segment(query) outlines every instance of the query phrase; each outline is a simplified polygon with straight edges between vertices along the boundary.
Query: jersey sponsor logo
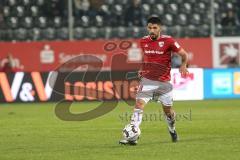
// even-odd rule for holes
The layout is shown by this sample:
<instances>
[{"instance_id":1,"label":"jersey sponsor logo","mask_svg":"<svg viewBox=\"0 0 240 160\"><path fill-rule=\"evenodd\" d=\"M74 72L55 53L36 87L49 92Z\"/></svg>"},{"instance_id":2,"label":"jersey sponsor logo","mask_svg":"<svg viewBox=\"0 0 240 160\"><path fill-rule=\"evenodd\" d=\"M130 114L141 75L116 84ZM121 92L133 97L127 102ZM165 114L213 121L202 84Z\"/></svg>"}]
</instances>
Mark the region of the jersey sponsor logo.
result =
<instances>
[{"instance_id":1,"label":"jersey sponsor logo","mask_svg":"<svg viewBox=\"0 0 240 160\"><path fill-rule=\"evenodd\" d=\"M145 54L163 54L164 52L163 51L149 50L145 50L145 52L144 50Z\"/></svg>"},{"instance_id":2,"label":"jersey sponsor logo","mask_svg":"<svg viewBox=\"0 0 240 160\"><path fill-rule=\"evenodd\" d=\"M162 41L161 41L157 44L159 44L159 47L163 47L164 46L164 42Z\"/></svg>"}]
</instances>

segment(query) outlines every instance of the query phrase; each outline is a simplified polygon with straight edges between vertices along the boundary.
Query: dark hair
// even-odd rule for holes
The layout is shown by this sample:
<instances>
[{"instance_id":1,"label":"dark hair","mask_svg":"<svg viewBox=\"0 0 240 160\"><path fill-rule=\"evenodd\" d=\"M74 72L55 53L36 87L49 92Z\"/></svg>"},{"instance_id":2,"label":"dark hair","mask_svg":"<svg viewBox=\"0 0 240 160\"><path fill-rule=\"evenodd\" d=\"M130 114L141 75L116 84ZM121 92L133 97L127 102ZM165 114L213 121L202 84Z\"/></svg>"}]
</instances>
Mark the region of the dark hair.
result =
<instances>
[{"instance_id":1,"label":"dark hair","mask_svg":"<svg viewBox=\"0 0 240 160\"><path fill-rule=\"evenodd\" d=\"M148 24L149 23L161 25L162 23L159 17L155 16L152 16L148 18L147 23Z\"/></svg>"}]
</instances>

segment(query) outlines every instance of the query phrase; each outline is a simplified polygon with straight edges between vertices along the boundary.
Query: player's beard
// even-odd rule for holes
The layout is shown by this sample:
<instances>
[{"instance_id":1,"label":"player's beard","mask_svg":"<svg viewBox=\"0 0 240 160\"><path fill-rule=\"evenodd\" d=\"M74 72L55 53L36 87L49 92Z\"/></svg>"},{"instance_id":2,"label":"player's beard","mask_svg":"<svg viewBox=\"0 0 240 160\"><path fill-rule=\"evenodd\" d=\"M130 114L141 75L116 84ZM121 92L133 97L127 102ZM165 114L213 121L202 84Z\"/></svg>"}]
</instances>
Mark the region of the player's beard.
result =
<instances>
[{"instance_id":1,"label":"player's beard","mask_svg":"<svg viewBox=\"0 0 240 160\"><path fill-rule=\"evenodd\" d=\"M151 38L153 41L157 40L158 37L159 36L153 33L151 33L149 34Z\"/></svg>"}]
</instances>

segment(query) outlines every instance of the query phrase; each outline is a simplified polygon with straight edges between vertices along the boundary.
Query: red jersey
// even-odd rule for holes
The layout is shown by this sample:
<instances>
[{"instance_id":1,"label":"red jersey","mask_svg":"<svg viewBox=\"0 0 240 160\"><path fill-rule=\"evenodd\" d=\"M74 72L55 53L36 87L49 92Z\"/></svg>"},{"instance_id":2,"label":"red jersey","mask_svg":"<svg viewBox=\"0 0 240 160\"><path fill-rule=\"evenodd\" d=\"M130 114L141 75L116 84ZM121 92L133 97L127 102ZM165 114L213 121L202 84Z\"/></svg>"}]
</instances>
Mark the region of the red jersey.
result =
<instances>
[{"instance_id":1,"label":"red jersey","mask_svg":"<svg viewBox=\"0 0 240 160\"><path fill-rule=\"evenodd\" d=\"M140 72L141 76L142 76L148 79L158 81L170 81L171 77L170 75L171 67L171 58L172 52L179 52L181 48L179 44L170 36L165 35L161 35L158 39L154 41L148 36L143 37L140 42L140 45L143 51L143 64Z\"/></svg>"}]
</instances>

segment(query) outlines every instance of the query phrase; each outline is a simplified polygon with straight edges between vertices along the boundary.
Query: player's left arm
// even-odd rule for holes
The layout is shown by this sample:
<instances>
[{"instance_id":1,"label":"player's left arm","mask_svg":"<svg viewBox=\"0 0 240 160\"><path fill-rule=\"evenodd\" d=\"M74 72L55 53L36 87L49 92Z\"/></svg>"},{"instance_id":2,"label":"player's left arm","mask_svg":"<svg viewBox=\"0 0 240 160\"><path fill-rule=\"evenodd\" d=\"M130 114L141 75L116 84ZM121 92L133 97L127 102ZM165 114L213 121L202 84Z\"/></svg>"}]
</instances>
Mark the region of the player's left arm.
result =
<instances>
[{"instance_id":1,"label":"player's left arm","mask_svg":"<svg viewBox=\"0 0 240 160\"><path fill-rule=\"evenodd\" d=\"M188 73L189 73L187 68L188 58L188 53L182 48L178 51L178 55L180 55L182 59L182 63L179 69L180 74L181 72L182 77L186 77Z\"/></svg>"}]
</instances>

